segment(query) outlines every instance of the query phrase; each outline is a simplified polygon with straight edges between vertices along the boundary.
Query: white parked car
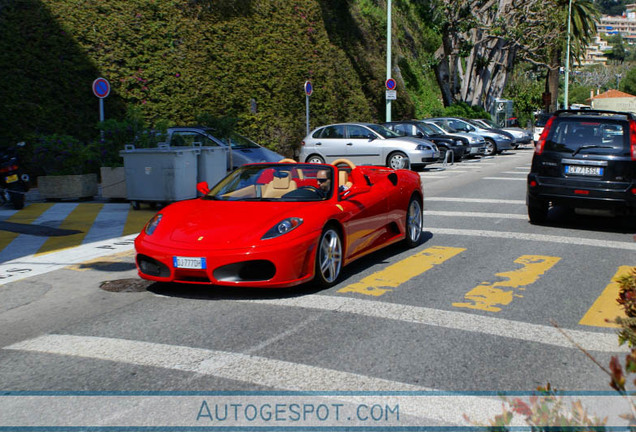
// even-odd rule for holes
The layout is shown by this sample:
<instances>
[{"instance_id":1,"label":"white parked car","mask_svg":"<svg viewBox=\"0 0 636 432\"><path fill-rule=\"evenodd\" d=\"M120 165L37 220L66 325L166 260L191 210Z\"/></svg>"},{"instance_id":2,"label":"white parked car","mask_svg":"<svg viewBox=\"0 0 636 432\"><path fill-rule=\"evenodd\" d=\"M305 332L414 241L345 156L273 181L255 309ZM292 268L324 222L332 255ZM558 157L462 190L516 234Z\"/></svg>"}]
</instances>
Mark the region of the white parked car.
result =
<instances>
[{"instance_id":1,"label":"white parked car","mask_svg":"<svg viewBox=\"0 0 636 432\"><path fill-rule=\"evenodd\" d=\"M342 123L318 127L302 140L299 159L301 162L318 163L329 163L340 158L346 158L358 165L382 165L397 169L422 169L428 164L437 162L440 156L439 150L435 144L425 139L403 136L381 125L366 123Z\"/></svg>"}]
</instances>

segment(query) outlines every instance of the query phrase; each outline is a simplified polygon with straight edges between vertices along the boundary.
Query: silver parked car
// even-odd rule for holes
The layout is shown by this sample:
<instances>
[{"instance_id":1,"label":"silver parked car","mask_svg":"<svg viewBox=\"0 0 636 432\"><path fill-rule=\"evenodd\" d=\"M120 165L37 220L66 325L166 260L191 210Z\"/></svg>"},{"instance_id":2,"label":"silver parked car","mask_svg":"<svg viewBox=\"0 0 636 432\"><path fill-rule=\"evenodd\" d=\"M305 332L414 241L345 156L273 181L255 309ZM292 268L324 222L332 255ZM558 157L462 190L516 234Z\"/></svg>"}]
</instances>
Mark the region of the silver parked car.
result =
<instances>
[{"instance_id":1,"label":"silver parked car","mask_svg":"<svg viewBox=\"0 0 636 432\"><path fill-rule=\"evenodd\" d=\"M469 119L473 123L479 124L486 128L496 129L500 129L511 134L515 140L514 144L515 148L523 144L530 144L532 141L532 137L531 133L526 130L519 127L501 127L495 123L491 120L487 119Z\"/></svg>"},{"instance_id":2,"label":"silver parked car","mask_svg":"<svg viewBox=\"0 0 636 432\"><path fill-rule=\"evenodd\" d=\"M423 168L428 164L437 162L440 156L439 150L435 144L427 140L414 137L406 137L377 124L363 123L342 123L322 126L314 130L302 140L299 159L301 162L318 163L329 163L340 158L346 158L358 165L384 165L395 169L410 168L415 170Z\"/></svg>"},{"instance_id":3,"label":"silver parked car","mask_svg":"<svg viewBox=\"0 0 636 432\"><path fill-rule=\"evenodd\" d=\"M457 131L474 133L483 136L486 142L486 156L493 155L513 148L513 141L511 135L502 131L483 128L470 123L462 119L453 117L447 117L443 118L435 118L429 119L450 132L457 132Z\"/></svg>"}]
</instances>

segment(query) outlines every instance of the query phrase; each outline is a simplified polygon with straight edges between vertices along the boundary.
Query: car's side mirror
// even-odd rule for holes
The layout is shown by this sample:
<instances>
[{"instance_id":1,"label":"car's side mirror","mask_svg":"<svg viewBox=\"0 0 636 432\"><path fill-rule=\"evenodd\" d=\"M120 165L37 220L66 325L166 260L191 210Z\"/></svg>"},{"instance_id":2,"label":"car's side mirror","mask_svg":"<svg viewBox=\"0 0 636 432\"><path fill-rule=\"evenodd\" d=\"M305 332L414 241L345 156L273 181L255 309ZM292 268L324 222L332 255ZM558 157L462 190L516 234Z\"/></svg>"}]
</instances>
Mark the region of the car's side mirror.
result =
<instances>
[{"instance_id":1,"label":"car's side mirror","mask_svg":"<svg viewBox=\"0 0 636 432\"><path fill-rule=\"evenodd\" d=\"M374 134L370 133L367 136L370 142L371 141L372 141L376 139L376 136Z\"/></svg>"},{"instance_id":2,"label":"car's side mirror","mask_svg":"<svg viewBox=\"0 0 636 432\"><path fill-rule=\"evenodd\" d=\"M423 133L421 132L417 132L415 136L419 138L423 138L425 137Z\"/></svg>"},{"instance_id":3,"label":"car's side mirror","mask_svg":"<svg viewBox=\"0 0 636 432\"><path fill-rule=\"evenodd\" d=\"M204 195L206 195L208 194L210 190L207 182L205 181L203 181L196 184L197 191Z\"/></svg>"}]
</instances>

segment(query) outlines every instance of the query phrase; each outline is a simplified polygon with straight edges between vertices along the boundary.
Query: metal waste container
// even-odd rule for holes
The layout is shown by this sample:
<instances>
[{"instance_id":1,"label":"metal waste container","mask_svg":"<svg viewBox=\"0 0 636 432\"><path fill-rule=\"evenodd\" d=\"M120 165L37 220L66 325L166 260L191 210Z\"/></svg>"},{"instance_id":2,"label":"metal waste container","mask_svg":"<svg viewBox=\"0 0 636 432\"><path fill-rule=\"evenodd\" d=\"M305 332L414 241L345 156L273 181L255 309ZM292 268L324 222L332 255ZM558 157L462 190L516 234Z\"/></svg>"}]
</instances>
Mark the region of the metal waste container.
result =
<instances>
[{"instance_id":1,"label":"metal waste container","mask_svg":"<svg viewBox=\"0 0 636 432\"><path fill-rule=\"evenodd\" d=\"M160 203L165 204L171 202L195 198L197 194L196 186L197 180L197 158L202 150L198 148L179 148L163 146L155 148L136 148L132 145L126 145L124 150L119 152L124 160L127 199L131 201L132 208L139 209L141 201L153 204Z\"/></svg>"},{"instance_id":2,"label":"metal waste container","mask_svg":"<svg viewBox=\"0 0 636 432\"><path fill-rule=\"evenodd\" d=\"M227 172L227 160L228 148L224 147L216 147L207 146L203 147L194 147L200 149L200 153L197 157L198 161L197 182L205 181L211 189L213 186L226 176Z\"/></svg>"}]
</instances>

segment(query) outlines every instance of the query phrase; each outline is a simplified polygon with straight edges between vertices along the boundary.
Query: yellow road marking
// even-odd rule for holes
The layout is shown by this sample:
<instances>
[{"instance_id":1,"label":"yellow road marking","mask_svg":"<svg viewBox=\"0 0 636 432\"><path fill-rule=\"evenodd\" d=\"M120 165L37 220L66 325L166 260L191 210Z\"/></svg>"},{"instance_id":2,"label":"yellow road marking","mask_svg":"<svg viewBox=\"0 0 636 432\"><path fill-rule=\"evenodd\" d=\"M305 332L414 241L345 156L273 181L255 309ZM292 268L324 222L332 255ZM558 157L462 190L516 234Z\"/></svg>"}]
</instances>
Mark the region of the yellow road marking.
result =
<instances>
[{"instance_id":1,"label":"yellow road marking","mask_svg":"<svg viewBox=\"0 0 636 432\"><path fill-rule=\"evenodd\" d=\"M435 246L424 250L421 252L411 256L367 277L356 283L347 286L337 291L343 293L352 292L367 295L376 296L380 296L404 283L409 280L429 270L435 266L444 262L465 250L464 248L446 247Z\"/></svg>"},{"instance_id":2,"label":"yellow road marking","mask_svg":"<svg viewBox=\"0 0 636 432\"><path fill-rule=\"evenodd\" d=\"M79 233L63 236L49 237L35 255L43 254L80 245L103 207L103 204L79 204L64 220L58 228L72 230L79 230Z\"/></svg>"},{"instance_id":3,"label":"yellow road marking","mask_svg":"<svg viewBox=\"0 0 636 432\"><path fill-rule=\"evenodd\" d=\"M465 295L466 302L460 303L453 303L454 307L477 309L493 312L497 312L502 309L498 306L510 304L515 297L524 297L514 290L523 291L529 285L537 281L539 277L556 264L561 259L557 257L525 255L514 261L524 267L507 272L497 273L496 276L507 279L493 283L483 282ZM511 288L507 290L503 288Z\"/></svg>"},{"instance_id":4,"label":"yellow road marking","mask_svg":"<svg viewBox=\"0 0 636 432\"><path fill-rule=\"evenodd\" d=\"M124 236L132 234L138 233L142 230L145 225L157 212L157 210L147 209L133 210L131 209L128 213L127 219L124 227L123 234Z\"/></svg>"},{"instance_id":5,"label":"yellow road marking","mask_svg":"<svg viewBox=\"0 0 636 432\"><path fill-rule=\"evenodd\" d=\"M35 203L27 206L10 217L4 220L7 222L26 224L31 224L53 205L53 203ZM1 250L8 246L15 238L19 236L19 233L4 231L0 231L0 250Z\"/></svg>"},{"instance_id":6,"label":"yellow road marking","mask_svg":"<svg viewBox=\"0 0 636 432\"><path fill-rule=\"evenodd\" d=\"M605 319L613 319L619 316L624 317L626 316L622 308L617 302L619 291L619 284L615 280L621 276L630 274L633 266L620 266L611 281L579 322L581 325L601 327L612 327L616 328L620 326L613 323L606 322Z\"/></svg>"}]
</instances>

